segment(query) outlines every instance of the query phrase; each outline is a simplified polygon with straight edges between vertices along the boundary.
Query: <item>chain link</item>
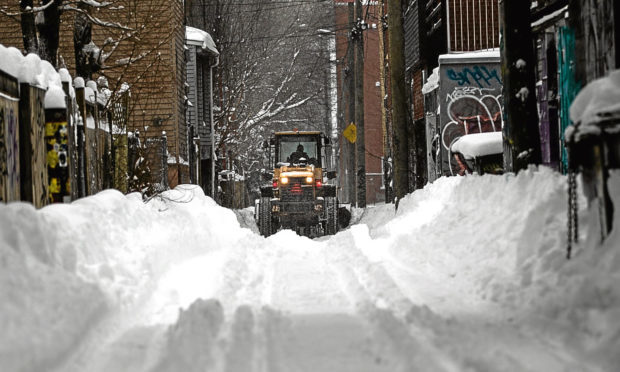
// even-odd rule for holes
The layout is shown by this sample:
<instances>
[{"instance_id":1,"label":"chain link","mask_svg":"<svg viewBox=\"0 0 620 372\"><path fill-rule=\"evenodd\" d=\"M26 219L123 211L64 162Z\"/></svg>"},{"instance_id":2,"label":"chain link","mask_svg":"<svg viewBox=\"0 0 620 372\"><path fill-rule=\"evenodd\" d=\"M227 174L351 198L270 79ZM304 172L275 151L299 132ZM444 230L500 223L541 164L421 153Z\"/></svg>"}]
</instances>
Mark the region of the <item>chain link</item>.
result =
<instances>
[{"instance_id":1,"label":"chain link","mask_svg":"<svg viewBox=\"0 0 620 372\"><path fill-rule=\"evenodd\" d=\"M573 169L569 169L568 176L568 216L567 220L568 228L567 253L567 258L570 259L571 258L573 243L576 243L578 240L578 212L577 189L576 173Z\"/></svg>"}]
</instances>

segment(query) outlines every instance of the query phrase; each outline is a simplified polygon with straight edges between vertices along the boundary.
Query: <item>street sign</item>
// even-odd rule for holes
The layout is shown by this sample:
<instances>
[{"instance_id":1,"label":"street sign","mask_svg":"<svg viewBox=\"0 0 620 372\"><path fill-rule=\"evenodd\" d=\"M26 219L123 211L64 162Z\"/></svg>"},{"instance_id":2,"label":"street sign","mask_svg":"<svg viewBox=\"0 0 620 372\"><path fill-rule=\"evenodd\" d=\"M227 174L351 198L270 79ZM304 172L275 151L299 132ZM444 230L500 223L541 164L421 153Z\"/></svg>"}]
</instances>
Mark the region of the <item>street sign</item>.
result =
<instances>
[{"instance_id":1,"label":"street sign","mask_svg":"<svg viewBox=\"0 0 620 372\"><path fill-rule=\"evenodd\" d=\"M354 123L351 123L343 132L343 136L351 143L355 143L357 138L357 129Z\"/></svg>"}]
</instances>

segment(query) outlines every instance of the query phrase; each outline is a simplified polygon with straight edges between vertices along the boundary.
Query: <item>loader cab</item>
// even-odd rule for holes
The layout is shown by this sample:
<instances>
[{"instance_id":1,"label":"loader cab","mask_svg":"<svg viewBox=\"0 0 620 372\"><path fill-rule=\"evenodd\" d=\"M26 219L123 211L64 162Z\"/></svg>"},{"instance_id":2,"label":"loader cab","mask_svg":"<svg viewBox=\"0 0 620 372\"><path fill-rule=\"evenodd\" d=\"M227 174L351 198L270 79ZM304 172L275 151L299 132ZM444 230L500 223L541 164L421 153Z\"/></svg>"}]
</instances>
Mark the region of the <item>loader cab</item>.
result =
<instances>
[{"instance_id":1,"label":"loader cab","mask_svg":"<svg viewBox=\"0 0 620 372\"><path fill-rule=\"evenodd\" d=\"M293 166L292 162L296 162L291 155L295 153L300 145L303 147L303 150L307 157L301 165L313 165L318 168L327 168L329 164L329 154L326 150L329 146L329 140L319 132L277 132L271 139L270 144L274 150L273 163L273 168L279 168L284 165Z\"/></svg>"}]
</instances>

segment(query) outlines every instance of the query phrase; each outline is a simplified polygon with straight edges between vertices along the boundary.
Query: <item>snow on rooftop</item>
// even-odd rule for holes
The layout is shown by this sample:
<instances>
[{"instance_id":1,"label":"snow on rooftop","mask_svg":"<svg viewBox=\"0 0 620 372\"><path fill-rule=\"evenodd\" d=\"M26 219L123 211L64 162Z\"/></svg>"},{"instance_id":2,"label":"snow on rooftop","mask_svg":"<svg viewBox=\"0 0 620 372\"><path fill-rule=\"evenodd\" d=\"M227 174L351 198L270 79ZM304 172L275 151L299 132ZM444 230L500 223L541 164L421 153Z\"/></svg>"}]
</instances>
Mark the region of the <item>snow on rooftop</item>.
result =
<instances>
[{"instance_id":1,"label":"snow on rooftop","mask_svg":"<svg viewBox=\"0 0 620 372\"><path fill-rule=\"evenodd\" d=\"M501 131L499 132L475 133L462 136L452 144L451 149L452 152L459 152L467 159L473 159L484 156L495 154L500 154L503 152L502 133Z\"/></svg>"},{"instance_id":2,"label":"snow on rooftop","mask_svg":"<svg viewBox=\"0 0 620 372\"><path fill-rule=\"evenodd\" d=\"M186 39L189 43L194 44L200 45L204 49L211 51L214 55L219 55L219 51L218 51L214 42L210 34L205 31L192 27L186 25Z\"/></svg>"}]
</instances>

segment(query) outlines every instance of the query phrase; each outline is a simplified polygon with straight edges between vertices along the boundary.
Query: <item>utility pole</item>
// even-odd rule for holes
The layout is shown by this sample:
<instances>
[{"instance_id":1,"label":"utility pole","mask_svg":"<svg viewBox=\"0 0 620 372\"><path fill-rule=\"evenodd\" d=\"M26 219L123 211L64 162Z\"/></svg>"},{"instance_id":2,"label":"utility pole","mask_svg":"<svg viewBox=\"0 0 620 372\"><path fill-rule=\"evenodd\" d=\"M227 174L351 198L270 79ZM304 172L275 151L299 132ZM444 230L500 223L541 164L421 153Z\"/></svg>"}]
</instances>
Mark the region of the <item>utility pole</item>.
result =
<instances>
[{"instance_id":1,"label":"utility pole","mask_svg":"<svg viewBox=\"0 0 620 372\"><path fill-rule=\"evenodd\" d=\"M397 200L396 204L397 208L400 200L409 192L408 179L409 162L408 157L407 124L407 92L405 76L404 35L402 9L401 0L388 0L388 17L389 25L388 30L389 42L390 76L392 111L393 139L394 185L395 196Z\"/></svg>"},{"instance_id":2,"label":"utility pole","mask_svg":"<svg viewBox=\"0 0 620 372\"><path fill-rule=\"evenodd\" d=\"M361 0L356 0L355 7L356 24L354 33L355 57L355 124L357 128L356 153L357 167L357 207L362 208L366 208L366 178L365 157L366 153L365 148L364 119L364 56L363 33L365 23L363 20L363 9Z\"/></svg>"},{"instance_id":3,"label":"utility pole","mask_svg":"<svg viewBox=\"0 0 620 372\"><path fill-rule=\"evenodd\" d=\"M355 57L353 47L353 35L352 31L348 38L347 57L347 66L346 79L348 95L348 124L355 123L356 104L354 77L355 79ZM351 205L357 205L356 178L356 145L346 140L346 149L347 156L346 161L347 177L346 181L349 198ZM348 3L348 25L352 25L355 24L355 11L353 3Z\"/></svg>"},{"instance_id":4,"label":"utility pole","mask_svg":"<svg viewBox=\"0 0 620 372\"><path fill-rule=\"evenodd\" d=\"M378 3L379 9L379 24L378 28L379 32L379 57L380 79L381 109L381 118L383 138L383 151L384 173L384 178L385 200L388 204L391 200L389 181L387 177L388 160L391 156L391 149L388 140L387 117L387 112L385 103L386 89L385 62L385 50L384 29L383 25L384 19L384 1L382 0Z\"/></svg>"},{"instance_id":5,"label":"utility pole","mask_svg":"<svg viewBox=\"0 0 620 372\"><path fill-rule=\"evenodd\" d=\"M500 0L501 62L503 82L504 114L505 119L503 131L504 141L504 165L506 171L515 172L527 168L528 164L540 164L542 159L538 117L535 93L535 62L530 23L530 3L520 0Z\"/></svg>"}]
</instances>

